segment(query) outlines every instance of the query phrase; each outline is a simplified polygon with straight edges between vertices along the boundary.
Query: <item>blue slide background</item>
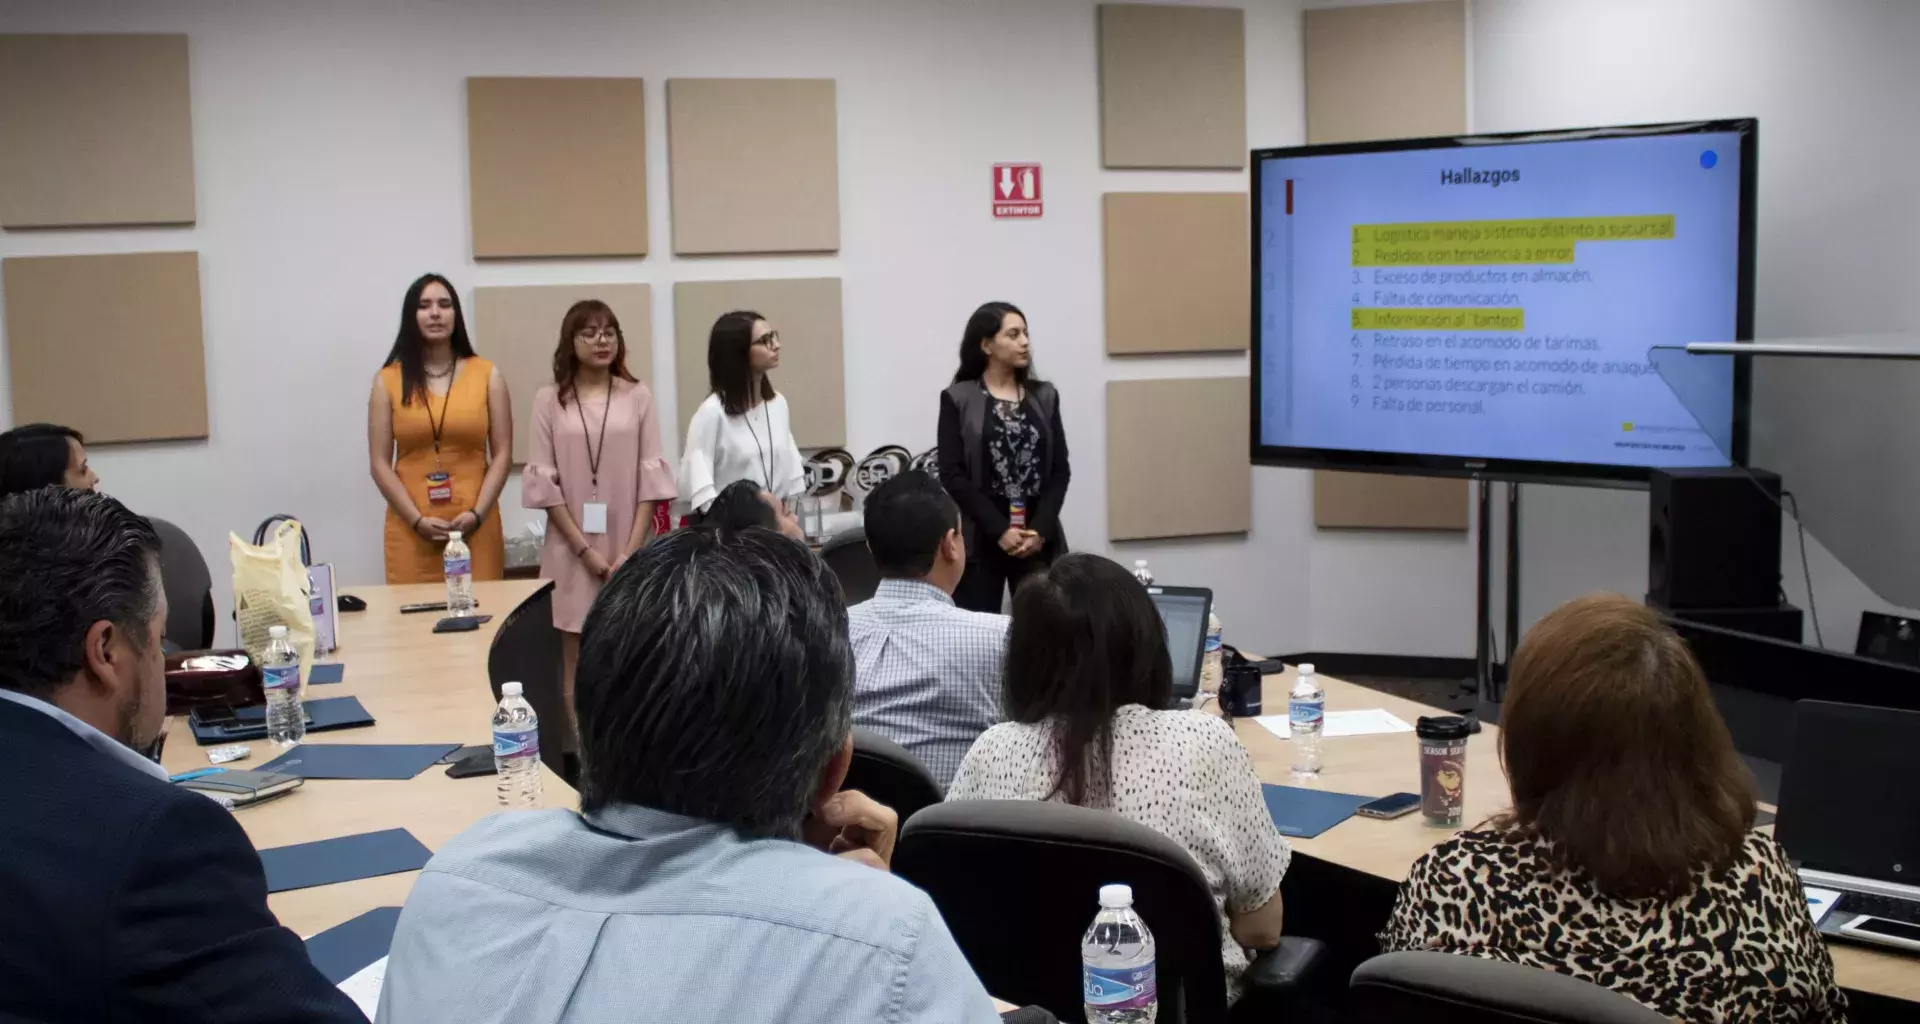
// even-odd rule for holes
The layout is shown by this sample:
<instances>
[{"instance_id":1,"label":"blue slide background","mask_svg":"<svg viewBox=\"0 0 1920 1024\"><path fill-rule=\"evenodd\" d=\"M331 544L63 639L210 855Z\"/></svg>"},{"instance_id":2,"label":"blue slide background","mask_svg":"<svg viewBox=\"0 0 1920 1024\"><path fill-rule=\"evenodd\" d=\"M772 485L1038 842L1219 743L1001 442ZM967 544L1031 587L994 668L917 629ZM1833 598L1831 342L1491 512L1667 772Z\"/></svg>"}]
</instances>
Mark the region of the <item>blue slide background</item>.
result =
<instances>
[{"instance_id":1,"label":"blue slide background","mask_svg":"<svg viewBox=\"0 0 1920 1024\"><path fill-rule=\"evenodd\" d=\"M1740 146L1738 134L1696 134L1284 158L1262 160L1261 322L1257 342L1262 374L1260 438L1264 445L1637 466L1721 466L1729 460L1647 361L1651 346L1734 340L1738 297ZM1385 267L1352 267L1352 226L1363 223L1674 214L1674 238L1577 242L1573 264ZM1523 332L1352 331L1351 309L1406 305L1407 294L1511 294L1526 314ZM1591 271L1591 281L1574 284L1381 284L1376 274L1472 269L1530 273L1539 268ZM1409 379L1512 382L1519 389L1493 398L1478 392L1403 390ZM1575 361L1579 369L1428 367L1429 358ZM1443 169L1519 169L1519 182L1442 185ZM1430 400L1481 402L1482 413L1425 410ZM1521 348L1449 348L1502 338L1521 338ZM1722 417L1732 417L1731 361L1725 361ZM1598 348L1546 348L1549 339L1592 339ZM1536 394L1534 386L1578 383L1581 394ZM1378 402L1396 398L1421 411L1381 408ZM1441 339L1418 350L1402 346L1408 338ZM1293 180L1294 215L1285 214L1286 182Z\"/></svg>"}]
</instances>

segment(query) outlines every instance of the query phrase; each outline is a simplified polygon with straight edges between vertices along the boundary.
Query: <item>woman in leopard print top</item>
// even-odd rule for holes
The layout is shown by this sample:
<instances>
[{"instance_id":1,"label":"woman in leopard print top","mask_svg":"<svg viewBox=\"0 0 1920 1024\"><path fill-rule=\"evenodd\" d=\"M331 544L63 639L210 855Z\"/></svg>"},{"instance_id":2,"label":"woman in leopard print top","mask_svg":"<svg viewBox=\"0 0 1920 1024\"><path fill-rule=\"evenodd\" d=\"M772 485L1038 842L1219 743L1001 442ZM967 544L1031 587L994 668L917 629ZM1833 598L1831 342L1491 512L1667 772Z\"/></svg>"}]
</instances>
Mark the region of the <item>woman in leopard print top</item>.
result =
<instances>
[{"instance_id":1,"label":"woman in leopard print top","mask_svg":"<svg viewBox=\"0 0 1920 1024\"><path fill-rule=\"evenodd\" d=\"M1503 720L1502 755L1514 792L1514 808L1481 828L1460 833L1415 862L1380 942L1384 951L1429 950L1484 957L1557 971L1619 991L1674 1019L1715 1024L1844 1021L1846 1004L1786 853L1769 836L1747 830L1754 813L1753 791L1697 665L1681 640L1648 609L1623 597L1605 595L1574 600L1543 619L1517 650Z\"/></svg>"}]
</instances>

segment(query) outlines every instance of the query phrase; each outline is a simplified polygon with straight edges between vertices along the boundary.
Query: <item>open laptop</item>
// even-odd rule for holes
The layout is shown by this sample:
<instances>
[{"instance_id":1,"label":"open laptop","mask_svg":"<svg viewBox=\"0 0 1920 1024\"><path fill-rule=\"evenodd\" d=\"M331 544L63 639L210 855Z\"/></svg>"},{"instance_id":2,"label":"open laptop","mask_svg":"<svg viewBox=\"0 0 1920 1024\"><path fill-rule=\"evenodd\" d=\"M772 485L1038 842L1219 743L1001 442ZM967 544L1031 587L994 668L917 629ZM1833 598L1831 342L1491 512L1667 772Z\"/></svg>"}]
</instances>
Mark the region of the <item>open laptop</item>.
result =
<instances>
[{"instance_id":1,"label":"open laptop","mask_svg":"<svg viewBox=\"0 0 1920 1024\"><path fill-rule=\"evenodd\" d=\"M1168 648L1172 663L1174 703L1176 707L1188 707L1197 693L1204 654L1206 630L1213 593L1207 588L1156 586L1146 588L1166 627Z\"/></svg>"},{"instance_id":2,"label":"open laptop","mask_svg":"<svg viewBox=\"0 0 1920 1024\"><path fill-rule=\"evenodd\" d=\"M1877 945L1909 953L1920 953L1920 712L1809 700L1797 703L1793 739L1783 768L1775 835L1793 861L1804 886L1841 894L1819 920L1818 931L1834 938ZM1810 891L1810 906L1821 903Z\"/></svg>"}]
</instances>

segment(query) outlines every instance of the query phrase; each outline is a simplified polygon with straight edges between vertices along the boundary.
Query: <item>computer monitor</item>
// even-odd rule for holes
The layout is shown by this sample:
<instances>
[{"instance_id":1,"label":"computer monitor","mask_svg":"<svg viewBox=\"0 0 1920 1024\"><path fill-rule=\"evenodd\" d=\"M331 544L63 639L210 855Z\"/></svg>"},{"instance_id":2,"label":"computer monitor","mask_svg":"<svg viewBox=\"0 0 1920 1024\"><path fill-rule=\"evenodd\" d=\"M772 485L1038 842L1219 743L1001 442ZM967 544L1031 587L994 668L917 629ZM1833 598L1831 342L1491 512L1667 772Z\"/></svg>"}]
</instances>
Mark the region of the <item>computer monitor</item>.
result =
<instances>
[{"instance_id":1,"label":"computer monitor","mask_svg":"<svg viewBox=\"0 0 1920 1024\"><path fill-rule=\"evenodd\" d=\"M1198 689L1201 667L1205 652L1205 637L1212 596L1209 588L1161 586L1149 586L1148 591L1165 625L1173 676L1173 695L1178 700L1192 699Z\"/></svg>"},{"instance_id":2,"label":"computer monitor","mask_svg":"<svg viewBox=\"0 0 1920 1024\"><path fill-rule=\"evenodd\" d=\"M1804 699L1797 704L1792 746L1782 774L1775 836L1799 867L1911 885L1920 884L1920 802L1912 782L1920 773L1920 712Z\"/></svg>"}]
</instances>

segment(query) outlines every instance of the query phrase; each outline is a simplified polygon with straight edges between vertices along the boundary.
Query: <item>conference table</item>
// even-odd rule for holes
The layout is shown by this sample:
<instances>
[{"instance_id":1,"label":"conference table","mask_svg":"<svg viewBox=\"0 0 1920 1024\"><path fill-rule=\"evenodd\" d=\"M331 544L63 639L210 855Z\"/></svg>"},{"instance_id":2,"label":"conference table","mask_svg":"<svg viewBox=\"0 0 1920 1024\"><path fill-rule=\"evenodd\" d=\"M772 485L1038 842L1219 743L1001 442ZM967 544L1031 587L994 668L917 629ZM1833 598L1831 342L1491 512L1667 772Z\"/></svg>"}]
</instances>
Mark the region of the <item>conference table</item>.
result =
<instances>
[{"instance_id":1,"label":"conference table","mask_svg":"<svg viewBox=\"0 0 1920 1024\"><path fill-rule=\"evenodd\" d=\"M1285 887L1288 926L1312 935L1347 930L1356 943L1383 924L1395 886L1404 881L1414 861L1455 831L1426 825L1419 811L1390 821L1354 816L1313 838L1290 840L1296 856ZM1322 738L1322 772L1308 787L1375 797L1420 790L1417 738L1410 732ZM1849 991L1920 1003L1920 960L1844 943L1829 943L1839 985ZM1498 750L1499 727L1484 723L1480 732L1468 738L1462 821L1469 828L1509 806L1510 792ZM1338 679L1322 676L1327 711L1384 710L1411 725L1420 717L1450 713ZM1291 777L1290 745L1257 722L1243 717L1232 723L1264 783L1304 785ZM1292 667L1263 679L1262 699L1264 712L1284 715L1296 671Z\"/></svg>"},{"instance_id":2,"label":"conference table","mask_svg":"<svg viewBox=\"0 0 1920 1024\"><path fill-rule=\"evenodd\" d=\"M435 614L402 615L400 605L443 599L441 584L344 588L368 602L366 611L339 615L339 649L327 659L344 665L344 682L309 687L308 698L355 695L377 720L373 727L309 734L314 743L488 743L493 702L487 675L488 646L504 617L543 584L535 579L476 583L480 611L494 618L475 632L434 634ZM256 848L262 849L391 828L405 828L433 851L498 808L492 775L453 780L436 766L405 781L310 780L297 792L235 813ZM1296 857L1285 887L1288 926L1335 944L1343 931L1356 955L1364 954L1412 863L1453 831L1426 826L1418 812L1389 822L1354 816L1311 839L1291 840ZM1418 789L1417 745L1411 733L1323 738L1319 789L1373 796ZM282 924L308 937L374 908L403 904L417 871L272 894L268 903ZM1839 983L1850 991L1920 1003L1920 960L1834 943L1831 947ZM1497 750L1498 728L1489 724L1468 740L1463 821L1471 826L1507 806L1508 788ZM1411 724L1420 716L1445 712L1323 675L1328 711L1382 709ZM1264 782L1292 785L1288 744L1254 721L1241 719L1234 726ZM174 774L208 766L207 749L196 744L183 719L170 722L162 762ZM544 765L542 802L546 807L575 808L578 795ZM1263 707L1284 714L1293 669L1265 678ZM254 767L278 755L271 743L256 739L251 757L233 767Z\"/></svg>"},{"instance_id":3,"label":"conference table","mask_svg":"<svg viewBox=\"0 0 1920 1024\"><path fill-rule=\"evenodd\" d=\"M307 734L315 744L490 744L493 707L486 660L493 636L508 613L543 584L535 579L476 583L479 612L494 617L476 631L434 634L437 613L400 614L403 604L444 600L443 584L343 588L368 602L366 611L338 615L338 650L323 659L344 665L343 683L308 686L307 699L355 696L377 721L370 727ZM437 765L408 780L309 780L292 794L235 812L257 850L392 828L406 828L429 849L437 850L473 823L499 810L493 775L452 779ZM418 871L270 894L269 906L284 925L306 938L376 907L402 905ZM208 766L207 747L198 747L182 715L170 723L161 763L173 774ZM574 789L542 765L542 803L548 807L577 807ZM252 757L228 766L243 769L263 764L281 752L270 741L247 741Z\"/></svg>"}]
</instances>

